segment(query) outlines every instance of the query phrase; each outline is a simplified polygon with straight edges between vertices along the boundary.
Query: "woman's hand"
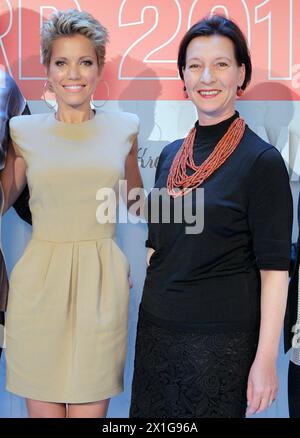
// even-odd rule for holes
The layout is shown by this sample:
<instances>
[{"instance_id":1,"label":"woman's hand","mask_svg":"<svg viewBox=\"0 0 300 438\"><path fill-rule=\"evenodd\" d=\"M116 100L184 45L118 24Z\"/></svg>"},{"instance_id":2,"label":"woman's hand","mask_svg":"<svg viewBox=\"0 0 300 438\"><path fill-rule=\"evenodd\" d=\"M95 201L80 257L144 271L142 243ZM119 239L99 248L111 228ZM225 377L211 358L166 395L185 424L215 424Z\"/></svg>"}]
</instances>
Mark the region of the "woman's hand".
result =
<instances>
[{"instance_id":1,"label":"woman's hand","mask_svg":"<svg viewBox=\"0 0 300 438\"><path fill-rule=\"evenodd\" d=\"M271 405L276 397L278 389L278 380L276 366L276 360L278 355L280 335L285 312L288 286L288 271L260 270L261 278L261 315L259 339L256 356L251 368L248 379L248 387L247 391L248 407L246 415L251 415L255 413L259 413Z\"/></svg>"},{"instance_id":2,"label":"woman's hand","mask_svg":"<svg viewBox=\"0 0 300 438\"><path fill-rule=\"evenodd\" d=\"M150 264L150 260L155 251L153 248L148 248L147 254L146 257L146 261L148 267Z\"/></svg>"},{"instance_id":3,"label":"woman's hand","mask_svg":"<svg viewBox=\"0 0 300 438\"><path fill-rule=\"evenodd\" d=\"M256 357L253 363L249 374L248 381L247 395L248 405L246 415L251 415L255 413L259 413L271 406L277 395L278 389L278 379L276 365L276 359L274 358Z\"/></svg>"}]
</instances>

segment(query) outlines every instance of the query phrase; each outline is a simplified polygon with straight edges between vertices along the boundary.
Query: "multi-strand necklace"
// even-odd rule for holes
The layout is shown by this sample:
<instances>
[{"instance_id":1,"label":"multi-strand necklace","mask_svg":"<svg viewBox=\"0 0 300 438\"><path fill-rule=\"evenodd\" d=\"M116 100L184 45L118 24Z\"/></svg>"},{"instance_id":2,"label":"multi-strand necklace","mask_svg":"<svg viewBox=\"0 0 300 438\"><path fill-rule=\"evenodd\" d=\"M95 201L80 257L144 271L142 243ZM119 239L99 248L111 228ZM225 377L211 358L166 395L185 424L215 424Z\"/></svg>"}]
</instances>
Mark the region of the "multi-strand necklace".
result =
<instances>
[{"instance_id":1,"label":"multi-strand necklace","mask_svg":"<svg viewBox=\"0 0 300 438\"><path fill-rule=\"evenodd\" d=\"M213 151L205 161L199 167L195 164L193 156L194 152L194 144L196 133L196 127L192 128L175 157L170 169L167 182L168 193L174 198L185 195L202 184L207 178L221 166L234 151L240 142L244 134L246 124L244 120L238 117L233 122L225 134L217 144ZM193 172L191 175L186 174L189 167Z\"/></svg>"}]
</instances>

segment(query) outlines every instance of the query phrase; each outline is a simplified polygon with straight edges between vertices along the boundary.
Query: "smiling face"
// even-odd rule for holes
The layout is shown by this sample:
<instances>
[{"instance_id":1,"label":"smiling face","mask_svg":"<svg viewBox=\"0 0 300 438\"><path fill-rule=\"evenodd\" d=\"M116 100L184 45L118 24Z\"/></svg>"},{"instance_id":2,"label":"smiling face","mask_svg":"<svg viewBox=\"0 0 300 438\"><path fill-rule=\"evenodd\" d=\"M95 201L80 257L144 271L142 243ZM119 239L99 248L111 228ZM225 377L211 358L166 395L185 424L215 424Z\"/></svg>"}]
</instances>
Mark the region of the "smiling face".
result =
<instances>
[{"instance_id":1,"label":"smiling face","mask_svg":"<svg viewBox=\"0 0 300 438\"><path fill-rule=\"evenodd\" d=\"M188 95L197 108L200 125L209 125L218 123L234 115L235 109L236 93L239 86L242 86L245 78L245 65L238 66L235 56L233 43L229 38L218 35L196 37L189 43L186 53L186 66L183 72L184 81Z\"/></svg>"},{"instance_id":2,"label":"smiling face","mask_svg":"<svg viewBox=\"0 0 300 438\"><path fill-rule=\"evenodd\" d=\"M73 109L86 110L90 109L90 101L100 79L101 71L98 65L96 52L93 43L86 37L80 34L76 34L69 37L61 37L53 42L50 64L47 73L49 82L51 89L55 94L59 110L68 111Z\"/></svg>"}]
</instances>

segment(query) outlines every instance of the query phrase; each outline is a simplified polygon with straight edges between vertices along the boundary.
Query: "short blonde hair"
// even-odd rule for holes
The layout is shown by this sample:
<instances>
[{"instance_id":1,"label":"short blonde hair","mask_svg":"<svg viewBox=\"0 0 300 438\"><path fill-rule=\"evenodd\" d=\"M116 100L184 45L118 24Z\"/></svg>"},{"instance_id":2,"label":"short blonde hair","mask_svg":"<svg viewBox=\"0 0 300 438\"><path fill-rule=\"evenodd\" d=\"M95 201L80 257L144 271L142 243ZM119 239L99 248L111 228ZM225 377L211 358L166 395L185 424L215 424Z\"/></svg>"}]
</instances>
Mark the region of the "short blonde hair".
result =
<instances>
[{"instance_id":1,"label":"short blonde hair","mask_svg":"<svg viewBox=\"0 0 300 438\"><path fill-rule=\"evenodd\" d=\"M70 9L66 11L56 11L51 16L43 25L41 33L41 38L42 60L44 66L48 69L50 65L53 42L62 37L66 37L78 34L82 35L88 38L94 45L97 56L98 65L100 70L103 68L105 61L106 45L108 41L108 31L103 25L90 14L84 11L79 11L75 9Z\"/></svg>"}]
</instances>

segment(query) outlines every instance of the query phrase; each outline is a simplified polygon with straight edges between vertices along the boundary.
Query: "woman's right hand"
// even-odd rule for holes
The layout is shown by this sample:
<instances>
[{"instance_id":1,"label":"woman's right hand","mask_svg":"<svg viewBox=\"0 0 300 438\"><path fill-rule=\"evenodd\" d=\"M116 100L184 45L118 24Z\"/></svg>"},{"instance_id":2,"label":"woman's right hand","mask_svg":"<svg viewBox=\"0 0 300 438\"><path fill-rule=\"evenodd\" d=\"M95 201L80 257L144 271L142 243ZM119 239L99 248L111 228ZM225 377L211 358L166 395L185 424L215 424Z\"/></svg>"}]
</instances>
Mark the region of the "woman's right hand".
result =
<instances>
[{"instance_id":1,"label":"woman's right hand","mask_svg":"<svg viewBox=\"0 0 300 438\"><path fill-rule=\"evenodd\" d=\"M249 375L248 380L247 394L248 406L246 414L247 416L260 413L264 410L271 406L272 403L276 398L278 390L278 379L276 365L276 359L274 358L261 357L257 356L252 364Z\"/></svg>"},{"instance_id":2,"label":"woman's right hand","mask_svg":"<svg viewBox=\"0 0 300 438\"><path fill-rule=\"evenodd\" d=\"M150 264L150 260L153 255L155 251L153 248L148 248L146 259L147 266L151 265Z\"/></svg>"}]
</instances>

